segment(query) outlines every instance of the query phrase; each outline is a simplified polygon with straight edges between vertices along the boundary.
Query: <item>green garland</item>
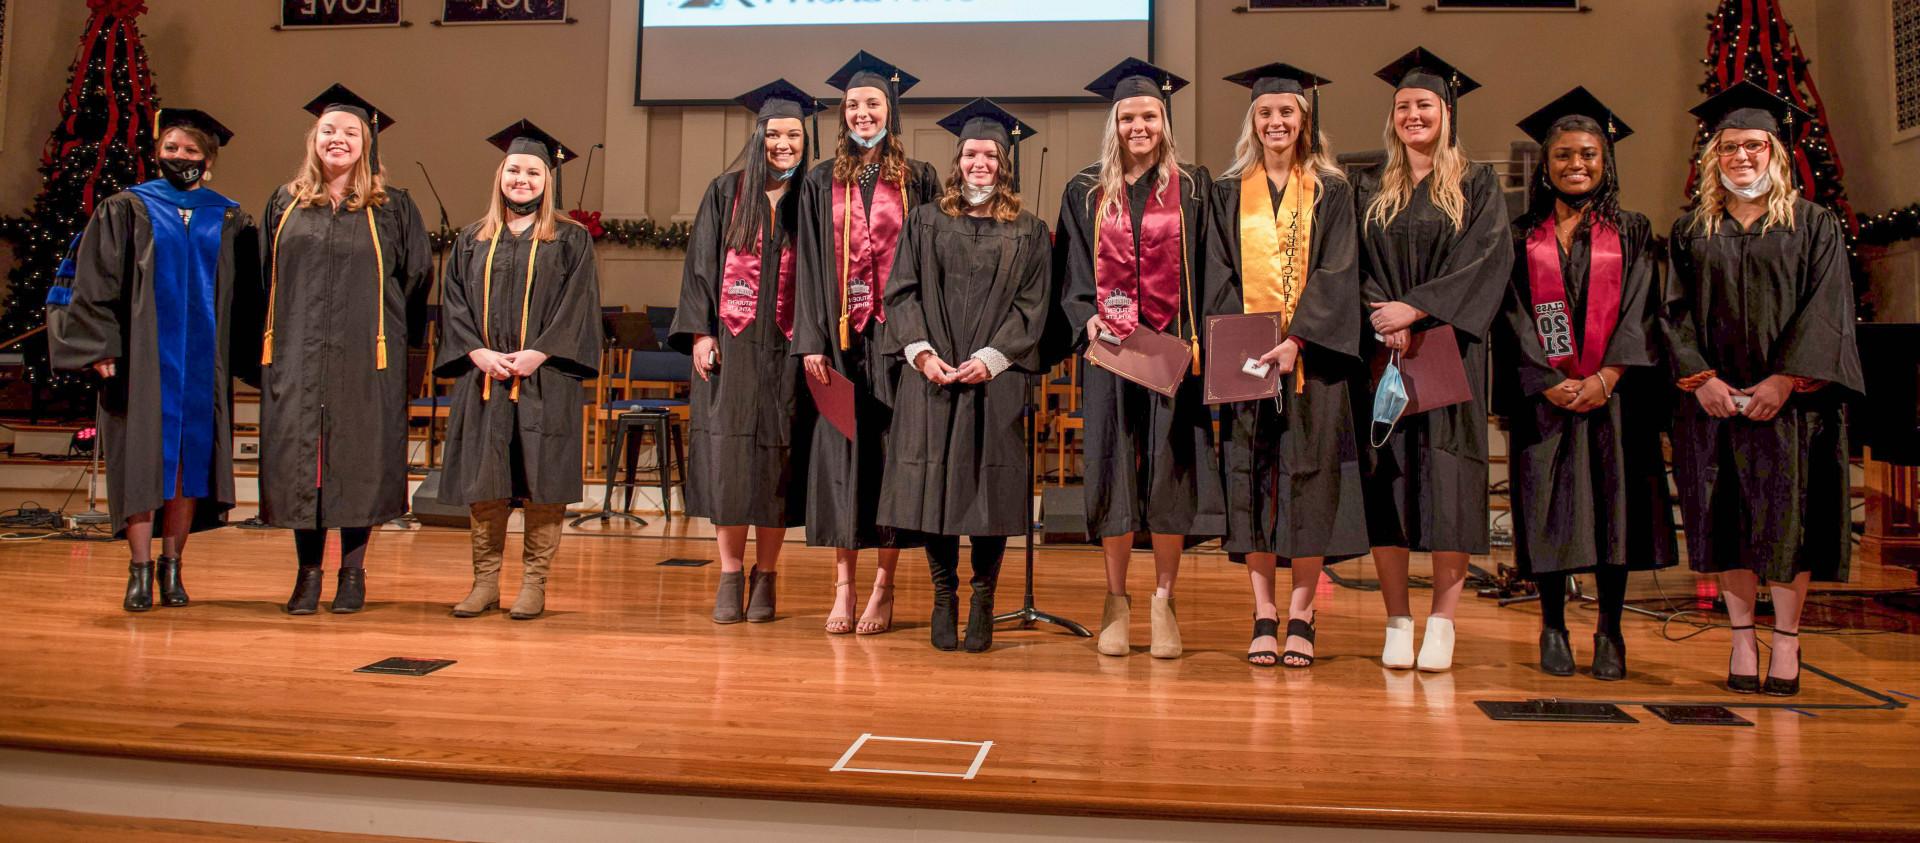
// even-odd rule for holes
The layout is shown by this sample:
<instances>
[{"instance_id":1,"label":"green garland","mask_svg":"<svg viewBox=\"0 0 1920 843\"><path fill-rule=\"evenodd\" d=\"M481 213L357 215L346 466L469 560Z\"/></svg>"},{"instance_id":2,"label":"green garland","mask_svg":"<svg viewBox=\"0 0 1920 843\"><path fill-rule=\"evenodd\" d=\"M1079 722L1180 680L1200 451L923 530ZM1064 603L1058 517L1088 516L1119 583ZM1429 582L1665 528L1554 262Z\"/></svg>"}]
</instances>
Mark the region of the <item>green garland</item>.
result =
<instances>
[{"instance_id":1,"label":"green garland","mask_svg":"<svg viewBox=\"0 0 1920 843\"><path fill-rule=\"evenodd\" d=\"M1877 215L1861 214L1857 216L1858 230L1852 239L1852 246L1887 246L1895 243L1920 237L1920 202Z\"/></svg>"}]
</instances>

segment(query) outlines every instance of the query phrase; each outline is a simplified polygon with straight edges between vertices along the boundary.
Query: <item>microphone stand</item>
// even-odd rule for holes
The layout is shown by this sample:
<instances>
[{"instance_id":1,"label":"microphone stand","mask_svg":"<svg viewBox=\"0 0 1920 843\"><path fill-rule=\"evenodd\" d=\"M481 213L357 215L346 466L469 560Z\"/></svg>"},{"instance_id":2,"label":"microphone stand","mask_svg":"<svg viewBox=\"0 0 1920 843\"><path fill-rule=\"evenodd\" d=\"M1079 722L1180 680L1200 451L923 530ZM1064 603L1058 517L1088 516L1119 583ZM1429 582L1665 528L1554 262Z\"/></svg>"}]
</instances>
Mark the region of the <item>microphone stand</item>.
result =
<instances>
[{"instance_id":1,"label":"microphone stand","mask_svg":"<svg viewBox=\"0 0 1920 843\"><path fill-rule=\"evenodd\" d=\"M1030 381L1026 393L1026 448L1029 465L1029 493L1027 499L1025 545L1025 582L1023 606L1017 610L996 616L993 620L993 624L1017 623L1019 629L1032 629L1036 623L1046 623L1061 627L1077 637L1092 637L1091 633L1083 626L1073 621L1036 609L1034 586L1035 544L1033 502L1037 493L1034 457L1037 441L1037 407L1032 396L1034 384Z\"/></svg>"},{"instance_id":2,"label":"microphone stand","mask_svg":"<svg viewBox=\"0 0 1920 843\"><path fill-rule=\"evenodd\" d=\"M439 405L437 389L437 378L433 373L438 341L439 325L429 325L429 341L427 347L427 381L430 413L429 417L426 460L426 466L429 471L435 469L436 446L437 442L436 431L439 420ZM433 285L436 289L443 279L448 248L445 244L453 233L448 214L427 170L422 162L416 160L416 165L420 168L439 209L439 234L442 245L436 245L434 249L434 278ZM437 290L430 290L430 300L438 302Z\"/></svg>"}]
</instances>

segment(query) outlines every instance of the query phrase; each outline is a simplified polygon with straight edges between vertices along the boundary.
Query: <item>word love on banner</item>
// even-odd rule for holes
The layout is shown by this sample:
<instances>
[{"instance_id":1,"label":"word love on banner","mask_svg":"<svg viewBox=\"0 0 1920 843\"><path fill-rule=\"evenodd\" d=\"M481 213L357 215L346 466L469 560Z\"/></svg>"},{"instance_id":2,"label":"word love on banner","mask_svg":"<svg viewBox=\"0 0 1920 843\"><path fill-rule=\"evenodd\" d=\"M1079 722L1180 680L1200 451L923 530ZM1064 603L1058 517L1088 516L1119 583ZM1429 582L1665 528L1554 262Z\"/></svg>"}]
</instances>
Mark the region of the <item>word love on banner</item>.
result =
<instances>
[{"instance_id":1,"label":"word love on banner","mask_svg":"<svg viewBox=\"0 0 1920 843\"><path fill-rule=\"evenodd\" d=\"M349 27L402 26L400 0L282 0L281 29Z\"/></svg>"},{"instance_id":2,"label":"word love on banner","mask_svg":"<svg viewBox=\"0 0 1920 843\"><path fill-rule=\"evenodd\" d=\"M505 23L567 23L567 0L444 0L443 13L438 23L451 25Z\"/></svg>"}]
</instances>

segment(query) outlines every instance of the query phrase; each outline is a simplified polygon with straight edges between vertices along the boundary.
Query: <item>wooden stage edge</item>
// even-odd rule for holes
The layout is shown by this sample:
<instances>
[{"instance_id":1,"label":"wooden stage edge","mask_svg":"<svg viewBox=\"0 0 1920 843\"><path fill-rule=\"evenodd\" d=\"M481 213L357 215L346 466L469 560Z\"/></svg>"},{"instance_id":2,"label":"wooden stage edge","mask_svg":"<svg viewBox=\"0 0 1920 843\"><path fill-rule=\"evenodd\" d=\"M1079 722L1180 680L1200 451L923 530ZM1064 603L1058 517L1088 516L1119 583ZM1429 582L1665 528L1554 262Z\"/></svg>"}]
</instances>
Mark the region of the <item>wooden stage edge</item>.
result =
<instances>
[{"instance_id":1,"label":"wooden stage edge","mask_svg":"<svg viewBox=\"0 0 1920 843\"><path fill-rule=\"evenodd\" d=\"M1914 839L1920 831L1920 730L1910 709L1793 712L1772 698L1735 698L1713 687L1725 669L1726 635L1670 641L1648 620L1628 620L1630 679L1601 684L1584 675L1591 611L1568 608L1582 676L1547 678L1532 664L1538 613L1465 597L1456 670L1432 676L1382 671L1376 662L1382 613L1377 595L1322 585L1320 664L1310 671L1248 668L1242 661L1249 621L1244 573L1217 555L1188 555L1179 588L1188 655L1167 663L1146 657L1146 601L1134 611L1134 656L1099 658L1085 641L1050 632L1000 632L989 655L935 653L925 643L925 566L917 550L903 554L896 632L862 639L821 634L832 578L825 551L789 547L782 567L782 615L775 624L716 627L705 618L718 568L657 568L657 559L711 554L706 540L672 537L564 543L546 618L528 623L444 617L467 583L463 532L380 533L369 560L370 610L359 615L286 618L276 611L293 573L284 535L223 530L196 537L188 553L193 606L133 616L118 611L124 546L46 542L0 547L0 610L13 628L0 653L0 747L172 762L478 784L1005 813L1439 831L1775 839ZM911 735L992 736L997 754L977 781L835 774L826 768L855 734ZM1728 703L1757 724L1739 730L1672 727L1634 706L1638 725L1510 724L1488 722L1471 701L1546 697ZM1879 634L1809 638L1807 660L1872 690L1920 693L1920 646L1909 614ZM1097 621L1100 565L1091 552L1042 549L1041 607ZM461 663L427 678L370 677L346 672L382 656L438 652ZM1811 710L1868 699L1807 672L1801 702ZM999 609L1019 606L1019 549L1010 551ZM1148 593L1152 563L1136 554L1134 593ZM1669 571L1665 592L1693 594L1693 576ZM1899 582L1900 571L1868 570L1854 582ZM518 570L515 538L504 578L510 600ZM1341 573L1371 576L1364 560ZM860 598L872 574L863 557Z\"/></svg>"}]
</instances>

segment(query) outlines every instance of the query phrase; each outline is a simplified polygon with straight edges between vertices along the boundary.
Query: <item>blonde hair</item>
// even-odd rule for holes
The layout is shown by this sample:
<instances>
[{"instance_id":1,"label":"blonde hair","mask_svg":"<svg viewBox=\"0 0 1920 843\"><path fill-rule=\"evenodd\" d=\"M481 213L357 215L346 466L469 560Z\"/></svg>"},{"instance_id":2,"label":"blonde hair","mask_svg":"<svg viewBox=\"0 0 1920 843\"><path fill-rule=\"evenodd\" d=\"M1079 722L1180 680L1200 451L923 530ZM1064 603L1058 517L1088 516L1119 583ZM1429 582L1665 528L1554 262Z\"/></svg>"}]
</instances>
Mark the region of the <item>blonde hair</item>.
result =
<instances>
[{"instance_id":1,"label":"blonde hair","mask_svg":"<svg viewBox=\"0 0 1920 843\"><path fill-rule=\"evenodd\" d=\"M508 159L503 157L495 172L488 209L485 215L474 224L475 238L482 242L491 240L505 227L506 217L505 198L500 189ZM557 239L559 227L563 224L581 225L575 219L559 214L555 206L554 192L550 189L543 189L538 209L533 214L534 222L530 230L534 238L544 242L551 242Z\"/></svg>"},{"instance_id":2,"label":"blonde hair","mask_svg":"<svg viewBox=\"0 0 1920 843\"><path fill-rule=\"evenodd\" d=\"M372 171L372 131L365 121L361 119L363 153L354 165L344 202L345 209L355 213L366 207L382 207L387 199L383 176ZM330 203L327 181L319 153L315 149L320 120L316 119L306 134L305 152L303 162L295 176L285 187L292 198L293 205L321 206Z\"/></svg>"},{"instance_id":3,"label":"blonde hair","mask_svg":"<svg viewBox=\"0 0 1920 843\"><path fill-rule=\"evenodd\" d=\"M1022 199L1011 187L1011 170L1012 164L1007 147L995 141L1002 170L998 170L993 193L986 202L990 217L996 221L1004 223L1016 220L1022 212ZM965 216L971 208L962 197L965 178L959 163L965 142L956 150L954 162L938 202L939 209L949 217Z\"/></svg>"},{"instance_id":4,"label":"blonde hair","mask_svg":"<svg viewBox=\"0 0 1920 843\"><path fill-rule=\"evenodd\" d=\"M1090 200L1098 199L1096 221L1124 214L1126 190L1125 144L1119 135L1118 124L1120 103L1116 102L1111 108L1103 137L1096 188L1089 196ZM1157 160L1153 167L1157 178L1156 197L1171 184L1178 167L1179 153L1165 101L1156 97L1162 116L1162 130L1161 141L1156 152Z\"/></svg>"},{"instance_id":5,"label":"blonde hair","mask_svg":"<svg viewBox=\"0 0 1920 843\"><path fill-rule=\"evenodd\" d=\"M1453 117L1450 109L1441 107L1437 136L1440 140L1433 155L1434 164L1429 183L1429 200L1449 218L1457 232L1463 227L1466 203L1462 185L1471 161L1457 144L1449 142ZM1365 222L1384 228L1407 207L1417 186L1407 149L1395 130L1393 117L1390 111L1383 134L1383 142L1387 152L1387 160L1381 171L1378 190L1368 205Z\"/></svg>"},{"instance_id":6,"label":"blonde hair","mask_svg":"<svg viewBox=\"0 0 1920 843\"><path fill-rule=\"evenodd\" d=\"M1295 163L1311 178L1316 180L1327 178L1343 179L1344 175L1337 165L1324 133L1314 122L1314 115L1308 99L1298 94L1283 92L1297 99L1302 115L1302 126L1313 125L1315 130L1310 140L1297 135L1293 148ZM1226 178L1239 178L1255 166L1263 163L1265 147L1253 127L1258 97L1249 105L1242 123L1242 130L1236 143L1233 163L1221 174ZM1317 145L1317 151L1307 152L1308 147L1301 145L1310 141Z\"/></svg>"},{"instance_id":7,"label":"blonde hair","mask_svg":"<svg viewBox=\"0 0 1920 843\"><path fill-rule=\"evenodd\" d=\"M1688 230L1691 234L1710 237L1718 231L1720 218L1726 207L1728 193L1722 184L1718 156L1715 150L1721 133L1717 133L1705 144L1697 165L1698 178L1695 189L1696 207ZM1790 155L1777 136L1768 132L1770 150L1767 170L1771 185L1766 197L1766 212L1761 231L1778 226L1790 228L1794 223L1794 204L1800 193L1795 187L1789 167Z\"/></svg>"}]
</instances>

